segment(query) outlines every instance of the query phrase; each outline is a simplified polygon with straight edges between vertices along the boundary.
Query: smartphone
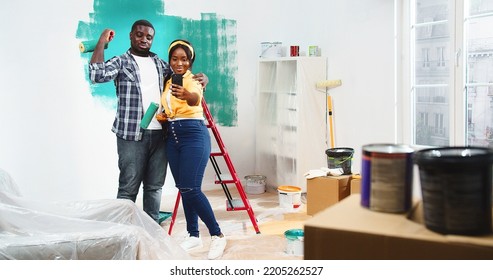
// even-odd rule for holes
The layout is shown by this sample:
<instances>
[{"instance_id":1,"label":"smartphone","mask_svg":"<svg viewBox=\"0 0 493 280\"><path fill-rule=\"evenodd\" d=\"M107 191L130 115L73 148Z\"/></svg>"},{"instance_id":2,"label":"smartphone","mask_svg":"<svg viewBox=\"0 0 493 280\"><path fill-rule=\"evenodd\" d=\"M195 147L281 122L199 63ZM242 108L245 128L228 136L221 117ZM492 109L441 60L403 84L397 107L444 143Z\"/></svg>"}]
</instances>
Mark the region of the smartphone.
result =
<instances>
[{"instance_id":1,"label":"smartphone","mask_svg":"<svg viewBox=\"0 0 493 280\"><path fill-rule=\"evenodd\" d=\"M183 86L183 78L182 74L172 74L172 84Z\"/></svg>"}]
</instances>

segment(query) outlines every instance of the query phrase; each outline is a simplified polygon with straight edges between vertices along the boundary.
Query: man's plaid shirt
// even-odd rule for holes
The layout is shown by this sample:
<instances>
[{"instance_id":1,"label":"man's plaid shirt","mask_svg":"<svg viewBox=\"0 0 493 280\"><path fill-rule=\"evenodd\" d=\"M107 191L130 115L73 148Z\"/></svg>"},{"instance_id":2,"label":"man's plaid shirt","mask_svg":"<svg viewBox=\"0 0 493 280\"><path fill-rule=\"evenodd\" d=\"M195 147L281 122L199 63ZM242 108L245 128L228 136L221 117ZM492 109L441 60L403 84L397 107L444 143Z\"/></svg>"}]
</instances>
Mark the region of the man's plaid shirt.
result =
<instances>
[{"instance_id":1,"label":"man's plaid shirt","mask_svg":"<svg viewBox=\"0 0 493 280\"><path fill-rule=\"evenodd\" d=\"M118 102L116 115L112 130L117 136L126 140L130 140L139 141L142 137L143 130L140 126L140 122L143 116L144 108L143 109L141 89L140 85L141 81L139 69L136 62L132 56L129 49L126 53L112 58L104 62L89 64L89 72L90 80L95 83L102 83L114 80ZM159 78L160 92L161 94L164 88L164 77L172 73L168 63L159 58L155 53L150 53L150 56L155 62Z\"/></svg>"}]
</instances>

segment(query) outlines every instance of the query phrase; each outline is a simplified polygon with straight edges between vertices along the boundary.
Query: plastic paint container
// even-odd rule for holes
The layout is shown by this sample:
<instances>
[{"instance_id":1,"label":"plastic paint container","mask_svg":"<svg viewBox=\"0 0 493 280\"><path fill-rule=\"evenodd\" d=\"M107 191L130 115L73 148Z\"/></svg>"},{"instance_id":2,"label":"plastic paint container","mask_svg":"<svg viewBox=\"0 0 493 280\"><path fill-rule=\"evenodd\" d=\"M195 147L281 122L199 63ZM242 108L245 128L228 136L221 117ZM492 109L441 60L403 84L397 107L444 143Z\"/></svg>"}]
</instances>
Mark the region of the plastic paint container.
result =
<instances>
[{"instance_id":1,"label":"plastic paint container","mask_svg":"<svg viewBox=\"0 0 493 280\"><path fill-rule=\"evenodd\" d=\"M310 57L320 56L319 47L317 46L309 46L309 50L308 52Z\"/></svg>"},{"instance_id":2,"label":"plastic paint container","mask_svg":"<svg viewBox=\"0 0 493 280\"><path fill-rule=\"evenodd\" d=\"M328 167L329 169L342 168L343 172L343 175L347 175L352 174L351 167L354 152L353 148L342 147L338 148L327 149L325 152L327 156Z\"/></svg>"},{"instance_id":3,"label":"plastic paint container","mask_svg":"<svg viewBox=\"0 0 493 280\"><path fill-rule=\"evenodd\" d=\"M281 208L291 211L295 210L301 206L301 188L294 186L280 186L276 189L278 190L279 202Z\"/></svg>"},{"instance_id":4,"label":"plastic paint container","mask_svg":"<svg viewBox=\"0 0 493 280\"><path fill-rule=\"evenodd\" d=\"M270 58L281 57L282 55L282 43L280 42L262 42L261 45L261 50L260 57L263 58Z\"/></svg>"},{"instance_id":5,"label":"plastic paint container","mask_svg":"<svg viewBox=\"0 0 493 280\"><path fill-rule=\"evenodd\" d=\"M483 147L441 147L417 151L413 157L414 162L418 165L422 194L425 226L432 231L444 234L477 235L490 234L492 230L492 176L493 150Z\"/></svg>"},{"instance_id":6,"label":"plastic paint container","mask_svg":"<svg viewBox=\"0 0 493 280\"><path fill-rule=\"evenodd\" d=\"M260 175L248 175L244 177L246 181L245 193L249 194L261 194L265 192L266 188L266 176Z\"/></svg>"},{"instance_id":7,"label":"plastic paint container","mask_svg":"<svg viewBox=\"0 0 493 280\"><path fill-rule=\"evenodd\" d=\"M363 146L361 180L361 205L375 211L394 213L401 213L406 212L411 209L412 199L413 161L412 157L414 150L407 145L391 144L372 144Z\"/></svg>"},{"instance_id":8,"label":"plastic paint container","mask_svg":"<svg viewBox=\"0 0 493 280\"><path fill-rule=\"evenodd\" d=\"M292 255L299 256L303 256L304 252L304 231L301 229L291 229L286 231L285 230L284 234L286 238L286 253Z\"/></svg>"}]
</instances>

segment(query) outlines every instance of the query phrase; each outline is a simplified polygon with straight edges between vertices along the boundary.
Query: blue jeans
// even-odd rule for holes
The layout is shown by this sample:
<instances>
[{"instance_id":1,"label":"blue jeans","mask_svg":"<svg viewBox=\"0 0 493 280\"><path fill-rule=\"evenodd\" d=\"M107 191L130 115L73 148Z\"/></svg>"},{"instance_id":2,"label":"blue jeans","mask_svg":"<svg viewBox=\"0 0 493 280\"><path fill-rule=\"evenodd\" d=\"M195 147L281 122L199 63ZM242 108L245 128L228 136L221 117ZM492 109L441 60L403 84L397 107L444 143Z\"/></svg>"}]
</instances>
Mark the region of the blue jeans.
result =
<instances>
[{"instance_id":1,"label":"blue jeans","mask_svg":"<svg viewBox=\"0 0 493 280\"><path fill-rule=\"evenodd\" d=\"M199 236L198 217L206 224L211 236L221 234L220 228L217 222L210 204L207 198L201 189L202 182L204 174L209 158L211 150L211 142L209 132L203 120L179 120L168 123L167 146L166 146L169 163L171 171L182 198L183 207L187 224L187 230L190 236Z\"/></svg>"},{"instance_id":2,"label":"blue jeans","mask_svg":"<svg viewBox=\"0 0 493 280\"><path fill-rule=\"evenodd\" d=\"M153 219L159 223L159 215L162 190L165 180L167 168L167 161L164 134L163 130L145 130L141 141L125 140L117 136L118 164L120 170L119 181L119 186L117 196L118 199L128 199L135 202L141 183L143 186L143 210Z\"/></svg>"}]
</instances>

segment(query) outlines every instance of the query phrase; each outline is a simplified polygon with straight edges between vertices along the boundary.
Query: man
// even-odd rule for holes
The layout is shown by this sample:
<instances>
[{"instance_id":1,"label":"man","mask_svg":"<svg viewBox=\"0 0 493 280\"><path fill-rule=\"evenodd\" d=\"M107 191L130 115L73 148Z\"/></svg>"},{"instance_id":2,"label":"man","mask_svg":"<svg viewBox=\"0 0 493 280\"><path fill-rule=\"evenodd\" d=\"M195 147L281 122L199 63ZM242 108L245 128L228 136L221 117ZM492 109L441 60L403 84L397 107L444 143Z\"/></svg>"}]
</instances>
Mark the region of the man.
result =
<instances>
[{"instance_id":1,"label":"man","mask_svg":"<svg viewBox=\"0 0 493 280\"><path fill-rule=\"evenodd\" d=\"M129 199L135 202L141 183L143 184L143 210L158 223L162 189L166 177L167 161L164 138L165 134L161 125L154 116L146 130L140 127L140 122L151 102L159 104L165 77L171 74L169 64L150 51L155 33L153 25L148 20L138 20L132 26L130 34L130 49L122 55L116 56L105 62L104 57L105 46L113 39L115 32L110 29L105 29L101 34L90 61L89 68L91 82L100 83L114 80L118 102L116 116L112 128L117 137L118 164L120 172L117 199ZM198 73L197 78L205 87L208 81L207 76Z\"/></svg>"}]
</instances>

